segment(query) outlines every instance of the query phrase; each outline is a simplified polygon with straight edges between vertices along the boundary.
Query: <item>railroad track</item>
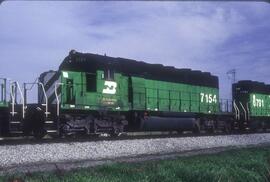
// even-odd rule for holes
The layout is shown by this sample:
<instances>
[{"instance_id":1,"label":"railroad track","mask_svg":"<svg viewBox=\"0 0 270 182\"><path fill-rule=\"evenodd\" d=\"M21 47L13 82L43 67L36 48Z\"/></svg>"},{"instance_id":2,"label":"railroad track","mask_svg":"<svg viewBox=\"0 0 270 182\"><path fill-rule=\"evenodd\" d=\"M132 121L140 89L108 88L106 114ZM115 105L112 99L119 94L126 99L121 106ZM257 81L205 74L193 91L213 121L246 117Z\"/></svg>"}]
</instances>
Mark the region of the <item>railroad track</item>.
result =
<instances>
[{"instance_id":1,"label":"railroad track","mask_svg":"<svg viewBox=\"0 0 270 182\"><path fill-rule=\"evenodd\" d=\"M234 135L237 134L239 135L244 134L256 134L253 132L233 132L229 134L222 132L209 133L203 132L199 134L195 134L191 132L184 132L180 134L176 132L128 132L120 136L114 137L112 137L104 135L88 135L90 136L77 135L60 138L55 138L48 136L42 139L37 139L33 137L4 137L0 138L0 146L3 145L14 145L35 144L40 144L59 143L80 142L106 141L127 140L146 139L167 138L172 138L193 137L214 136ZM261 131L260 133L270 133L270 129L266 131Z\"/></svg>"}]
</instances>

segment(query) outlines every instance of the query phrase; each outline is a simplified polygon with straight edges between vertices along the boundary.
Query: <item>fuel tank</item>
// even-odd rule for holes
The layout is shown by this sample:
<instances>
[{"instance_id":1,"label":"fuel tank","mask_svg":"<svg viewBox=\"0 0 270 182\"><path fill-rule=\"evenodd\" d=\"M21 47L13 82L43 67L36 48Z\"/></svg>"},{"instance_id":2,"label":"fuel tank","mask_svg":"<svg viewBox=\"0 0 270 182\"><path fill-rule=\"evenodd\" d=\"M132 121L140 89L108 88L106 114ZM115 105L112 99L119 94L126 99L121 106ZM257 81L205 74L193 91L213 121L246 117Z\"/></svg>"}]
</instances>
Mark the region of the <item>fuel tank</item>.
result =
<instances>
[{"instance_id":1,"label":"fuel tank","mask_svg":"<svg viewBox=\"0 0 270 182\"><path fill-rule=\"evenodd\" d=\"M172 131L191 130L195 127L197 120L194 118L185 118L167 117L149 116L147 118L147 116L142 119L141 118L140 128L141 130L148 131Z\"/></svg>"}]
</instances>

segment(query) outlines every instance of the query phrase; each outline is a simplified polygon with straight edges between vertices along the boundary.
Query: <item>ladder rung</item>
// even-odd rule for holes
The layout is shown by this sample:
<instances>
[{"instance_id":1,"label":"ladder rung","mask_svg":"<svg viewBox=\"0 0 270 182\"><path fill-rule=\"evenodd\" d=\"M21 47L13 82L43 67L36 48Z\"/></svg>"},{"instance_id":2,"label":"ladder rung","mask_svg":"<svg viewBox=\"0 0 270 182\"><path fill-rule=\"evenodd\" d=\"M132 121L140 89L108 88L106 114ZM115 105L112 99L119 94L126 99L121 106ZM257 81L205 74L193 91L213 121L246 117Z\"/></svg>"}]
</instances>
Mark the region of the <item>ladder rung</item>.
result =
<instances>
[{"instance_id":1,"label":"ladder rung","mask_svg":"<svg viewBox=\"0 0 270 182\"><path fill-rule=\"evenodd\" d=\"M47 130L47 133L57 133L59 131L55 130Z\"/></svg>"},{"instance_id":2,"label":"ladder rung","mask_svg":"<svg viewBox=\"0 0 270 182\"><path fill-rule=\"evenodd\" d=\"M10 124L20 124L22 122L18 121L10 121Z\"/></svg>"},{"instance_id":3,"label":"ladder rung","mask_svg":"<svg viewBox=\"0 0 270 182\"><path fill-rule=\"evenodd\" d=\"M11 134L22 134L24 132L22 131L10 131Z\"/></svg>"}]
</instances>

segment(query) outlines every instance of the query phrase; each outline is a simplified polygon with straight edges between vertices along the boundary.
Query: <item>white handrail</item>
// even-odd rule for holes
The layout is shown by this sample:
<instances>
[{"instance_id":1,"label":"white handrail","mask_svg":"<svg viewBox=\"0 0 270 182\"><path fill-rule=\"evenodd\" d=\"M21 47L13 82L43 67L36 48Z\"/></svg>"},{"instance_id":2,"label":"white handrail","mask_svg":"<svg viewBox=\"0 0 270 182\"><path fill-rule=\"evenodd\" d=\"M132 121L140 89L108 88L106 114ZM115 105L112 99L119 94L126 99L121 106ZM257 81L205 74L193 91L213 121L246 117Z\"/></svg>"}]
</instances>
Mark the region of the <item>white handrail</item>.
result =
<instances>
[{"instance_id":1,"label":"white handrail","mask_svg":"<svg viewBox=\"0 0 270 182\"><path fill-rule=\"evenodd\" d=\"M12 102L12 110L11 113L13 117L15 114L15 93L13 91L14 84L12 82L10 85L10 94Z\"/></svg>"},{"instance_id":2,"label":"white handrail","mask_svg":"<svg viewBox=\"0 0 270 182\"><path fill-rule=\"evenodd\" d=\"M233 104L234 108L236 112L236 119L239 120L240 120L240 110L239 110L237 105L236 104L235 100L234 99Z\"/></svg>"},{"instance_id":3,"label":"white handrail","mask_svg":"<svg viewBox=\"0 0 270 182\"><path fill-rule=\"evenodd\" d=\"M47 118L49 113L48 110L48 100L44 86L44 84L40 82L37 83L40 85L41 85L44 95L45 99L45 114Z\"/></svg>"},{"instance_id":4,"label":"white handrail","mask_svg":"<svg viewBox=\"0 0 270 182\"><path fill-rule=\"evenodd\" d=\"M63 83L56 83L55 86L55 90L54 90L56 98L57 106L57 116L59 116L60 112L60 103L57 92L57 86L59 85L63 85ZM60 92L60 94L61 94L61 93Z\"/></svg>"},{"instance_id":5,"label":"white handrail","mask_svg":"<svg viewBox=\"0 0 270 182\"><path fill-rule=\"evenodd\" d=\"M3 89L4 93L3 92L4 95L4 101L6 104L7 100L7 79L4 79L4 91Z\"/></svg>"},{"instance_id":6,"label":"white handrail","mask_svg":"<svg viewBox=\"0 0 270 182\"><path fill-rule=\"evenodd\" d=\"M235 101L233 101L233 105L235 112L235 119L239 119L237 117L237 110L235 105Z\"/></svg>"},{"instance_id":7,"label":"white handrail","mask_svg":"<svg viewBox=\"0 0 270 182\"><path fill-rule=\"evenodd\" d=\"M22 102L22 113L24 119L25 117L25 105L23 104L25 104L24 100L24 96L22 91L18 82L16 80L15 84L17 85L21 98Z\"/></svg>"},{"instance_id":8,"label":"white handrail","mask_svg":"<svg viewBox=\"0 0 270 182\"><path fill-rule=\"evenodd\" d=\"M16 94L14 90L14 86L18 88L20 95L22 103L22 117L25 118L25 105L23 93L19 84L17 81L13 81L15 82L11 82L10 87L11 94L10 92L12 103L12 109L11 113L13 117L16 114L15 109L15 100Z\"/></svg>"},{"instance_id":9,"label":"white handrail","mask_svg":"<svg viewBox=\"0 0 270 182\"><path fill-rule=\"evenodd\" d=\"M246 103L247 109L247 117L249 121L250 119L250 114L248 102Z\"/></svg>"},{"instance_id":10,"label":"white handrail","mask_svg":"<svg viewBox=\"0 0 270 182\"><path fill-rule=\"evenodd\" d=\"M244 107L241 102L239 102L241 106L244 111L245 115L245 121L247 121L247 113Z\"/></svg>"}]
</instances>

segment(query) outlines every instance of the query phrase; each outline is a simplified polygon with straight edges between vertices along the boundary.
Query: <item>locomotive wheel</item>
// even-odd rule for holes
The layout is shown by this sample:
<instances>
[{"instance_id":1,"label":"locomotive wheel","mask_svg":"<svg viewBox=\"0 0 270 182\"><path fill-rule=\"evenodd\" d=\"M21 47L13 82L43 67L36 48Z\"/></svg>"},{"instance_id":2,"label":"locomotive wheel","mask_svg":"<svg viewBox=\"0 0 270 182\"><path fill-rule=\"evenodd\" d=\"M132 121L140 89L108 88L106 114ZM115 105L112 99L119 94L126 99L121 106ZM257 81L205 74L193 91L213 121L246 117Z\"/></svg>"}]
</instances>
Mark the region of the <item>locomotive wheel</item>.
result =
<instances>
[{"instance_id":1,"label":"locomotive wheel","mask_svg":"<svg viewBox=\"0 0 270 182\"><path fill-rule=\"evenodd\" d=\"M177 130L178 135L179 134L183 134L184 131L179 129L180 130Z\"/></svg>"},{"instance_id":2,"label":"locomotive wheel","mask_svg":"<svg viewBox=\"0 0 270 182\"><path fill-rule=\"evenodd\" d=\"M42 139L46 134L46 133L45 129L41 129L43 128L35 130L33 132L35 138L38 139Z\"/></svg>"},{"instance_id":3,"label":"locomotive wheel","mask_svg":"<svg viewBox=\"0 0 270 182\"><path fill-rule=\"evenodd\" d=\"M212 126L206 130L208 131L207 132L212 134L215 133L215 126L214 125Z\"/></svg>"},{"instance_id":4,"label":"locomotive wheel","mask_svg":"<svg viewBox=\"0 0 270 182\"><path fill-rule=\"evenodd\" d=\"M232 132L232 128L231 123L226 123L224 127L224 132L228 134L230 134Z\"/></svg>"},{"instance_id":5,"label":"locomotive wheel","mask_svg":"<svg viewBox=\"0 0 270 182\"><path fill-rule=\"evenodd\" d=\"M39 106L29 106L26 111L25 119L23 121L23 129L24 135L33 135L36 139L40 139L44 137L46 134L46 132L44 128L44 120L45 122L44 113Z\"/></svg>"},{"instance_id":6,"label":"locomotive wheel","mask_svg":"<svg viewBox=\"0 0 270 182\"><path fill-rule=\"evenodd\" d=\"M251 125L249 126L250 130L251 133L255 133L260 131L260 125L257 121L253 121Z\"/></svg>"},{"instance_id":7,"label":"locomotive wheel","mask_svg":"<svg viewBox=\"0 0 270 182\"><path fill-rule=\"evenodd\" d=\"M200 124L197 122L196 122L193 127L192 132L196 134L199 134L201 131Z\"/></svg>"},{"instance_id":8,"label":"locomotive wheel","mask_svg":"<svg viewBox=\"0 0 270 182\"><path fill-rule=\"evenodd\" d=\"M119 135L114 132L112 132L111 131L110 136L114 138L118 136Z\"/></svg>"},{"instance_id":9,"label":"locomotive wheel","mask_svg":"<svg viewBox=\"0 0 270 182\"><path fill-rule=\"evenodd\" d=\"M118 137L121 132L121 129L117 127L115 127L110 134L111 137Z\"/></svg>"},{"instance_id":10,"label":"locomotive wheel","mask_svg":"<svg viewBox=\"0 0 270 182\"><path fill-rule=\"evenodd\" d=\"M266 125L264 121L262 121L261 124L261 131L264 132L266 131Z\"/></svg>"}]
</instances>

